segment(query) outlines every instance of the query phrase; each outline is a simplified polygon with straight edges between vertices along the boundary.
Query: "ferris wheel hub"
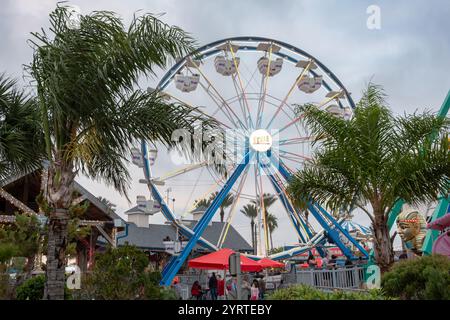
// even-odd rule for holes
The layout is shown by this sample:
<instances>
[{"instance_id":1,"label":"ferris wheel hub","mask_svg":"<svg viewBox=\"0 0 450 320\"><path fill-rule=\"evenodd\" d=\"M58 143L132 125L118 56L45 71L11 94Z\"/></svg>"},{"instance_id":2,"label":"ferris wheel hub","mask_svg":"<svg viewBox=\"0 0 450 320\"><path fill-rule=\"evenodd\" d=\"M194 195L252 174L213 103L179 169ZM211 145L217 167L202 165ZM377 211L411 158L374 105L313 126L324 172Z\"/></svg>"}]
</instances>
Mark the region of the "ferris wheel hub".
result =
<instances>
[{"instance_id":1,"label":"ferris wheel hub","mask_svg":"<svg viewBox=\"0 0 450 320\"><path fill-rule=\"evenodd\" d=\"M258 152L263 152L267 151L272 147L272 143L273 141L272 137L267 130L263 129L258 129L254 131L253 131L250 136L250 145L252 149Z\"/></svg>"}]
</instances>

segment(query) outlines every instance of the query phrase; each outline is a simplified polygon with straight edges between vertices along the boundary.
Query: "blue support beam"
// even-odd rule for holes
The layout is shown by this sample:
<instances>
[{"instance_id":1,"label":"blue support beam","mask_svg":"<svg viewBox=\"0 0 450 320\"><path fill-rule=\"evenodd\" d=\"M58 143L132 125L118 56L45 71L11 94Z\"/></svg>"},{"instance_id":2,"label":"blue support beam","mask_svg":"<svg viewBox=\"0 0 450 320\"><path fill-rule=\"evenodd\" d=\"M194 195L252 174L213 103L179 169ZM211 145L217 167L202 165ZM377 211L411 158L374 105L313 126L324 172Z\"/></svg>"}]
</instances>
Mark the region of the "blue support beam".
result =
<instances>
[{"instance_id":1,"label":"blue support beam","mask_svg":"<svg viewBox=\"0 0 450 320\"><path fill-rule=\"evenodd\" d=\"M318 205L319 211L314 207L314 204L310 203L308 205L308 209L319 223L327 232L329 236L334 242L341 250L345 256L351 259L356 259L351 251L342 241L339 236L339 233L336 228L343 233L352 243L356 245L359 250L368 258L368 252L354 239L348 233L328 212ZM278 170L288 182L291 178L291 173L285 167L282 163L275 160L268 151L268 156L272 163L274 167L278 168ZM335 228L331 227L325 220L322 216L323 213L327 218L335 227Z\"/></svg>"},{"instance_id":2,"label":"blue support beam","mask_svg":"<svg viewBox=\"0 0 450 320\"><path fill-rule=\"evenodd\" d=\"M270 180L285 209L288 213L289 217L291 220L294 226L296 231L302 242L306 242L307 241L304 235L302 234L299 223L301 223L302 222L298 221L294 214L294 209L284 194L284 193L281 188L278 184L277 180L274 175L270 172L268 168L261 166L266 173ZM308 232L309 231L307 227L308 226L303 225L304 229ZM309 238L312 234L308 234Z\"/></svg>"},{"instance_id":3,"label":"blue support beam","mask_svg":"<svg viewBox=\"0 0 450 320\"><path fill-rule=\"evenodd\" d=\"M248 164L250 159L250 152L247 145L243 161L237 166L235 170L229 178L211 204L193 229L194 234L190 239L188 243L179 256L173 256L168 264L164 269L162 275L161 285L168 286L172 283L173 279L185 261L216 212L220 205Z\"/></svg>"},{"instance_id":4,"label":"blue support beam","mask_svg":"<svg viewBox=\"0 0 450 320\"><path fill-rule=\"evenodd\" d=\"M289 180L291 176L289 172L283 167L282 168L281 164L275 161L272 156L271 150L268 150L266 154L271 164L274 168L277 171L281 174L286 181L290 181ZM303 225L308 235L308 237L312 237L313 235L309 229L307 225L306 221L303 220L298 211L296 211L301 224ZM295 207L294 210L296 210Z\"/></svg>"},{"instance_id":5,"label":"blue support beam","mask_svg":"<svg viewBox=\"0 0 450 320\"><path fill-rule=\"evenodd\" d=\"M150 166L149 162L146 156L147 154L147 145L143 140L141 143L141 152L143 157L144 163L144 174L146 179L149 183L148 184L149 189L154 200L155 200L159 203L161 207L161 211L166 219L174 225L180 228L180 232L186 237L191 238L193 233L185 226L178 223L174 215L155 186L150 182L151 177ZM217 250L217 247L204 239L200 237L199 244L205 248L212 250Z\"/></svg>"},{"instance_id":6,"label":"blue support beam","mask_svg":"<svg viewBox=\"0 0 450 320\"><path fill-rule=\"evenodd\" d=\"M267 150L267 156L269 159L272 165L283 177L286 181L290 180L291 176L290 172L281 164L281 162L276 161L272 156L271 150ZM310 238L312 235L305 221L301 220L301 222L305 228ZM322 248L318 247L317 250L319 253L321 257L325 257L326 253ZM301 219L300 215L298 214L299 218Z\"/></svg>"},{"instance_id":7,"label":"blue support beam","mask_svg":"<svg viewBox=\"0 0 450 320\"><path fill-rule=\"evenodd\" d=\"M355 258L352 252L342 241L339 236L339 233L333 228L329 225L328 224L322 216L320 212L316 209L312 203L308 203L308 209L322 227L327 233L328 235L332 240L339 248L346 257L350 259L354 259Z\"/></svg>"},{"instance_id":8,"label":"blue support beam","mask_svg":"<svg viewBox=\"0 0 450 320\"><path fill-rule=\"evenodd\" d=\"M340 223L329 213L317 203L315 203L315 205L324 216L333 223L336 227L353 245L367 258L369 258L369 253L360 245L358 241L357 241L350 235L346 229L342 227Z\"/></svg>"}]
</instances>

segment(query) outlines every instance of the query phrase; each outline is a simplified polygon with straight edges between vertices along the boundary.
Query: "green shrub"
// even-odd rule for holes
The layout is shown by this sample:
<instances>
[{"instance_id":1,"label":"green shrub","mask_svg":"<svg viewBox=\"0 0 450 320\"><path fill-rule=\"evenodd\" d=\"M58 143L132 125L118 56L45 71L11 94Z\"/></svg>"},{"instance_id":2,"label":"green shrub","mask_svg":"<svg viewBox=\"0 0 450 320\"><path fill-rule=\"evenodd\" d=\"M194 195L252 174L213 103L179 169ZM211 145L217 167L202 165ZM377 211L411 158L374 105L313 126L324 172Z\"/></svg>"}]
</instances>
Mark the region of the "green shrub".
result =
<instances>
[{"instance_id":1,"label":"green shrub","mask_svg":"<svg viewBox=\"0 0 450 320\"><path fill-rule=\"evenodd\" d=\"M137 299L147 299L151 300L172 299L176 294L170 290L164 289L158 285L162 275L158 272L151 272L147 271L148 261L147 255L135 247L126 245L118 248L109 248L106 252L96 256L96 262L93 270L90 274L83 277L82 282L82 291L73 293L75 297L81 299L104 299L111 300L118 299L122 300Z\"/></svg>"},{"instance_id":2,"label":"green shrub","mask_svg":"<svg viewBox=\"0 0 450 320\"><path fill-rule=\"evenodd\" d=\"M10 290L9 285L10 276L8 274L0 272L0 300L4 300L9 299Z\"/></svg>"},{"instance_id":3,"label":"green shrub","mask_svg":"<svg viewBox=\"0 0 450 320\"><path fill-rule=\"evenodd\" d=\"M327 292L305 285L297 285L277 290L272 294L267 297L268 300L384 300L389 299L379 290L372 290L368 292L361 292L347 291L337 290L333 292Z\"/></svg>"},{"instance_id":4,"label":"green shrub","mask_svg":"<svg viewBox=\"0 0 450 320\"><path fill-rule=\"evenodd\" d=\"M176 300L178 299L176 291L174 289L166 287L162 287L161 289L160 287L159 300Z\"/></svg>"},{"instance_id":5,"label":"green shrub","mask_svg":"<svg viewBox=\"0 0 450 320\"><path fill-rule=\"evenodd\" d=\"M112 300L116 299L123 300L136 299L140 294L145 280L143 278L145 269L148 264L148 258L144 253L135 247L126 245L118 248L108 248L106 252L96 255L96 262L91 274L86 278L85 287L87 291L87 296L93 299L101 299Z\"/></svg>"},{"instance_id":6,"label":"green shrub","mask_svg":"<svg viewBox=\"0 0 450 320\"><path fill-rule=\"evenodd\" d=\"M26 280L24 283L17 287L16 292L16 298L19 300L41 300L44 294L45 280L45 275L39 275Z\"/></svg>"},{"instance_id":7,"label":"green shrub","mask_svg":"<svg viewBox=\"0 0 450 320\"><path fill-rule=\"evenodd\" d=\"M450 300L450 258L439 255L431 255L409 260L406 260L396 263L389 272L385 273L382 278L382 289L389 295L398 297L401 299L417 299Z\"/></svg>"},{"instance_id":8,"label":"green shrub","mask_svg":"<svg viewBox=\"0 0 450 320\"><path fill-rule=\"evenodd\" d=\"M142 298L150 300L177 300L177 295L174 289L170 288L162 287L159 284L161 277L161 272L146 272L143 277L144 294Z\"/></svg>"},{"instance_id":9,"label":"green shrub","mask_svg":"<svg viewBox=\"0 0 450 320\"><path fill-rule=\"evenodd\" d=\"M44 294L46 278L44 274L38 275L28 279L18 286L16 290L16 300L40 300L43 298ZM64 298L66 300L71 300L72 296L69 289L65 285Z\"/></svg>"}]
</instances>

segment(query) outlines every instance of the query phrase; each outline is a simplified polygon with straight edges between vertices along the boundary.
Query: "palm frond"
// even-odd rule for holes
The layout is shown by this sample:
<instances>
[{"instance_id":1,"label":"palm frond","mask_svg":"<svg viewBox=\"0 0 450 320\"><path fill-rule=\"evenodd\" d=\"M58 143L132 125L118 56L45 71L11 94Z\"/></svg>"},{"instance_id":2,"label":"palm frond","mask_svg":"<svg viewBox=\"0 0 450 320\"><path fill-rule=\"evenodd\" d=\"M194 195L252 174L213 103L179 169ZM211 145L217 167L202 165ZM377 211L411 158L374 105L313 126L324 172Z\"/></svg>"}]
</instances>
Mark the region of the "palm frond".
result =
<instances>
[{"instance_id":1,"label":"palm frond","mask_svg":"<svg viewBox=\"0 0 450 320\"><path fill-rule=\"evenodd\" d=\"M42 130L39 120L39 114L35 100L17 88L16 82L3 74L0 74L0 180L12 175L33 170L39 168L43 159L43 139Z\"/></svg>"}]
</instances>

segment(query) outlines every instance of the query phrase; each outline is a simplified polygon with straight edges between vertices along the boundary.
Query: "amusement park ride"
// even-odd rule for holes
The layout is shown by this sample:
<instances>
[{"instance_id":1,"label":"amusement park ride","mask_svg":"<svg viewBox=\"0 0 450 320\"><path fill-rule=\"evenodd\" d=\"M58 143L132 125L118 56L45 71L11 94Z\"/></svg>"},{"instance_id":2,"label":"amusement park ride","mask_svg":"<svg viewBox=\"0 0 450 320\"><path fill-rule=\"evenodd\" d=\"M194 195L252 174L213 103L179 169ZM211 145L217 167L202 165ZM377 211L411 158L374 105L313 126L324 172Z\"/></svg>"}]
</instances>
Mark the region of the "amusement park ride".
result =
<instances>
[{"instance_id":1,"label":"amusement park ride","mask_svg":"<svg viewBox=\"0 0 450 320\"><path fill-rule=\"evenodd\" d=\"M292 257L315 248L321 255L325 254L324 247L327 242L337 246L348 259L357 259L356 252L368 258L369 254L357 240L353 238L342 224L344 218L331 213L319 203L309 202L305 210L297 208L286 192L286 185L291 177L313 153L311 143L315 138L310 136L300 114L296 112L295 105L312 103L338 117L350 119L355 105L349 93L339 79L321 62L306 52L289 44L276 40L259 37L235 37L214 42L204 46L180 60L163 76L156 90L170 101L198 107L199 113L214 118L224 133L232 132L232 138L224 137L225 147L220 150L225 159L222 172L203 158L165 175L157 176L153 174L157 152L155 144L142 140L141 149L133 150L133 163L142 168L146 178L139 181L147 184L151 194L151 199L139 198L139 205L150 214L160 212L189 241L181 251L173 256L163 270L161 284L169 285L193 248L198 245L214 251L220 249L227 234L226 226L217 244L213 244L201 236L229 192L234 198L225 226L231 223L239 199L254 199L259 213L256 231L257 245L255 258L269 257L276 260ZM207 169L215 188L220 190L193 229L188 228L174 213L164 199L160 190L167 180L203 169ZM292 249L269 255L269 239L263 197L264 187L270 186L277 196L291 223L299 244ZM286 89L280 88L274 93L269 93L269 84L275 86L276 77L284 83L293 83Z\"/></svg>"}]
</instances>

